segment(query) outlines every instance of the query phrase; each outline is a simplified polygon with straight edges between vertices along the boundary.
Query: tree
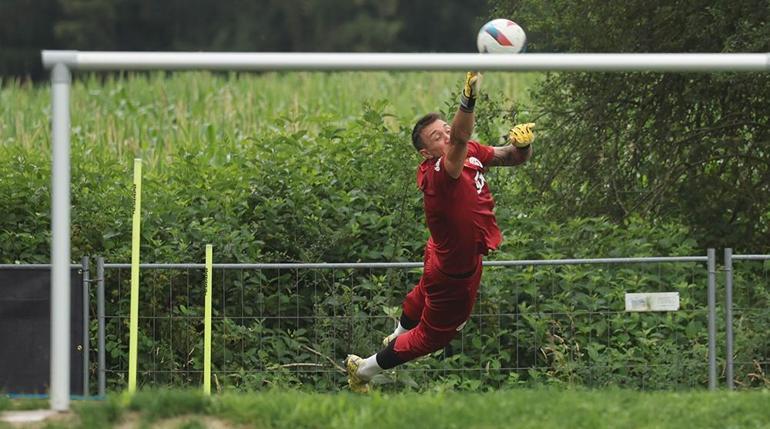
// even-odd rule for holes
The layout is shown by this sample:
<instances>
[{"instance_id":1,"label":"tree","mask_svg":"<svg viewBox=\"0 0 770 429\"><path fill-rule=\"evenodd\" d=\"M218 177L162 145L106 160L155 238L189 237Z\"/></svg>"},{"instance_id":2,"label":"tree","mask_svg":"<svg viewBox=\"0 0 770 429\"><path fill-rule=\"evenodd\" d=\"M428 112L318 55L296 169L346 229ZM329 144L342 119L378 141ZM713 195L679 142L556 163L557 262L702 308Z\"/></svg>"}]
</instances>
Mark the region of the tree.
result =
<instances>
[{"instance_id":1,"label":"tree","mask_svg":"<svg viewBox=\"0 0 770 429\"><path fill-rule=\"evenodd\" d=\"M770 110L766 101L770 98L770 73L550 73L533 97L543 136L531 178L560 215L608 215L620 222L635 213L654 220L675 217L691 226L702 246L760 248L770 244ZM542 1L526 0L513 2L492 1L493 14L512 17L523 25L530 39L530 51L553 52L770 52L770 2L763 0L713 1L709 0L648 2L641 0L611 3L595 0L576 2L566 0Z\"/></svg>"},{"instance_id":2,"label":"tree","mask_svg":"<svg viewBox=\"0 0 770 429\"><path fill-rule=\"evenodd\" d=\"M457 2L393 0L327 0L312 2L296 0L166 0L2 0L0 8L0 75L32 73L34 78L43 77L39 49L108 50L229 51L337 52L344 51L406 52L415 51L467 52L475 49L475 34L486 11L483 0Z\"/></svg>"},{"instance_id":3,"label":"tree","mask_svg":"<svg viewBox=\"0 0 770 429\"><path fill-rule=\"evenodd\" d=\"M27 76L36 79L43 77L43 71L40 56L40 49L53 49L57 47L53 40L53 24L58 14L58 10L56 0L1 0L0 5L0 76L6 75Z\"/></svg>"},{"instance_id":4,"label":"tree","mask_svg":"<svg viewBox=\"0 0 770 429\"><path fill-rule=\"evenodd\" d=\"M90 50L111 50L115 45L115 28L116 14L115 5L107 0L59 0L62 12L62 16L55 26L55 36L73 49Z\"/></svg>"}]
</instances>

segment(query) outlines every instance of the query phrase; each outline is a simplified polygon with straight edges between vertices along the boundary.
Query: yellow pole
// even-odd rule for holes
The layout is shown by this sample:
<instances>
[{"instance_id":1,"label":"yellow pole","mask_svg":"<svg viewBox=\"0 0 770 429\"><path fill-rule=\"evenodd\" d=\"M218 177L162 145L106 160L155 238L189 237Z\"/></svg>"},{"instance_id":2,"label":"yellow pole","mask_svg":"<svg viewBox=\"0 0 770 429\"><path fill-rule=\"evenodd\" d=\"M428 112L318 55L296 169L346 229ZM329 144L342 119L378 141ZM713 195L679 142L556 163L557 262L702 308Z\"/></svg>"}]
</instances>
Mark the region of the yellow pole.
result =
<instances>
[{"instance_id":1,"label":"yellow pole","mask_svg":"<svg viewBox=\"0 0 770 429\"><path fill-rule=\"evenodd\" d=\"M137 361L138 314L139 284L139 260L141 208L141 193L142 159L134 159L134 195L135 201L132 226L132 242L131 275L130 316L129 337L129 358L128 393L134 393L136 389Z\"/></svg>"},{"instance_id":2,"label":"yellow pole","mask_svg":"<svg viewBox=\"0 0 770 429\"><path fill-rule=\"evenodd\" d=\"M205 250L205 298L204 321L204 361L203 390L206 395L210 395L211 391L211 328L212 306L212 273L213 245L206 245Z\"/></svg>"}]
</instances>

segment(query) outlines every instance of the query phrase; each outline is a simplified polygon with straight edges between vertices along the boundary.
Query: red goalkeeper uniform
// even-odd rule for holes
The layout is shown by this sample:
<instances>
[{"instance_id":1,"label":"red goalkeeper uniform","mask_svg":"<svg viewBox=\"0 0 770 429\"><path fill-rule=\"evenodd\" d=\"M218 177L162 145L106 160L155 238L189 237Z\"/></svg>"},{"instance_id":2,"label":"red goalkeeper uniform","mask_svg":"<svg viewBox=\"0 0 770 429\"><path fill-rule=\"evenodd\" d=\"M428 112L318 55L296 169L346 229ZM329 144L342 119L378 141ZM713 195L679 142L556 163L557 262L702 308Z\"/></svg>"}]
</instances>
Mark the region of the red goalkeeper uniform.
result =
<instances>
[{"instance_id":1,"label":"red goalkeeper uniform","mask_svg":"<svg viewBox=\"0 0 770 429\"><path fill-rule=\"evenodd\" d=\"M461 175L456 180L448 175L444 167L444 157L424 161L418 168L417 183L424 195L424 208L428 227L431 235L426 245L424 257L424 270L419 282L403 301L403 315L412 320L419 321L416 327L396 339L392 348L399 360L408 361L446 346L463 326L469 317L476 299L482 271L482 256L501 245L502 237L493 212L494 201L484 177L484 166L493 158L494 149L469 140L467 155Z\"/></svg>"}]
</instances>

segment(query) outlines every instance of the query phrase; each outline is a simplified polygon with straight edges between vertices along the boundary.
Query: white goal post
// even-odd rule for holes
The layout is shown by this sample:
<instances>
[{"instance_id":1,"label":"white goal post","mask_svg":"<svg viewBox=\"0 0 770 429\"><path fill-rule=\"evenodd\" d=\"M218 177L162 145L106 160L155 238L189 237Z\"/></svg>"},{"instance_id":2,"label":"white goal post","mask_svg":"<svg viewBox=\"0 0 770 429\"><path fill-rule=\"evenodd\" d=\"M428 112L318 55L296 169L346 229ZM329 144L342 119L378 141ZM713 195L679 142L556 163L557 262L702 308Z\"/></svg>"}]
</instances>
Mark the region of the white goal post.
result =
<instances>
[{"instance_id":1,"label":"white goal post","mask_svg":"<svg viewBox=\"0 0 770 429\"><path fill-rule=\"evenodd\" d=\"M176 52L89 52L54 50L44 50L41 55L44 67L51 70L52 92L52 230L51 257L52 268L51 301L51 345L50 402L52 410L65 411L69 409L70 371L69 347L70 291L70 142L70 103L71 71L184 70L277 71L282 70L325 71L357 70L362 71L380 70L459 71L502 71L665 72L770 72L770 53L727 53L589 54L522 54L516 55L412 53L234 53Z\"/></svg>"}]
</instances>

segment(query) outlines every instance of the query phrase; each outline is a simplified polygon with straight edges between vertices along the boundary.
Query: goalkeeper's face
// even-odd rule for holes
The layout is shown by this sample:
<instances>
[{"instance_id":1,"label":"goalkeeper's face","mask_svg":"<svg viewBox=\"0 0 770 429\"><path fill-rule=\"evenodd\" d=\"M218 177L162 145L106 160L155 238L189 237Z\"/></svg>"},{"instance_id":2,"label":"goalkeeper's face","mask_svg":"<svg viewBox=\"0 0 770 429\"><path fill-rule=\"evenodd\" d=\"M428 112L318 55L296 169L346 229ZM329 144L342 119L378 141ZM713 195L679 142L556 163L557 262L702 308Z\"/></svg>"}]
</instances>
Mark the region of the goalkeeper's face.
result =
<instances>
[{"instance_id":1,"label":"goalkeeper's face","mask_svg":"<svg viewBox=\"0 0 770 429\"><path fill-rule=\"evenodd\" d=\"M426 159L438 158L444 155L448 146L451 128L449 124L441 119L437 119L437 120L424 127L420 134L421 140L424 146L424 148L420 150L420 154Z\"/></svg>"}]
</instances>

